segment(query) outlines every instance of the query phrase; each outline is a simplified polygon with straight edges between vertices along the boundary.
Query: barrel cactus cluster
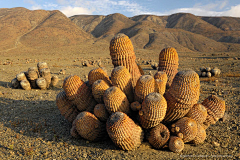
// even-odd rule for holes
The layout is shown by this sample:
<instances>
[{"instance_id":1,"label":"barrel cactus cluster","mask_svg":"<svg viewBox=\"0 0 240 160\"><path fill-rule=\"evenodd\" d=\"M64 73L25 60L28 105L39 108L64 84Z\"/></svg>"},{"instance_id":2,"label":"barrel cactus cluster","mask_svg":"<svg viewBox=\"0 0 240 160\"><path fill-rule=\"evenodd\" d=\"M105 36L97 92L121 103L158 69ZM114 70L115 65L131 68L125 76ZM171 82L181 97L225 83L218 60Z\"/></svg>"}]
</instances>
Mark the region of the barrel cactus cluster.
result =
<instances>
[{"instance_id":1,"label":"barrel cactus cluster","mask_svg":"<svg viewBox=\"0 0 240 160\"><path fill-rule=\"evenodd\" d=\"M220 75L221 71L219 68L215 67L214 68L208 67L201 67L200 70L199 76L202 77L210 77L208 78L215 76L216 76L216 77Z\"/></svg>"},{"instance_id":2,"label":"barrel cactus cluster","mask_svg":"<svg viewBox=\"0 0 240 160\"><path fill-rule=\"evenodd\" d=\"M18 88L25 89L23 90L40 89L46 89L50 87L51 86L56 86L58 82L58 76L54 75L52 76L49 68L46 62L39 62L37 65L37 67L32 67L28 68L28 71L24 72L22 72L16 75L16 78L12 79L11 83L13 88L17 89Z\"/></svg>"},{"instance_id":3,"label":"barrel cactus cluster","mask_svg":"<svg viewBox=\"0 0 240 160\"><path fill-rule=\"evenodd\" d=\"M119 34L112 39L110 43L110 53L114 67L110 78L103 68L97 68L90 71L88 77L88 81L84 82L76 75L71 75L65 78L63 85L63 90L56 96L56 103L61 114L73 125L69 133L76 138L81 137L89 141L98 141L110 138L116 146L123 150L133 150L140 146L144 140L149 142L154 148L159 149L168 147L172 152L181 152L184 148L185 143L202 144L206 137L206 130L211 124L215 124L223 115L225 111L225 101L218 97L213 95L209 96L201 103L199 103L200 89L200 82L198 74L189 68L178 72L178 56L175 48L167 48L161 51L159 61L159 68L162 68L154 76L148 75L142 75L135 61L135 54L130 39L125 34Z\"/></svg>"}]
</instances>

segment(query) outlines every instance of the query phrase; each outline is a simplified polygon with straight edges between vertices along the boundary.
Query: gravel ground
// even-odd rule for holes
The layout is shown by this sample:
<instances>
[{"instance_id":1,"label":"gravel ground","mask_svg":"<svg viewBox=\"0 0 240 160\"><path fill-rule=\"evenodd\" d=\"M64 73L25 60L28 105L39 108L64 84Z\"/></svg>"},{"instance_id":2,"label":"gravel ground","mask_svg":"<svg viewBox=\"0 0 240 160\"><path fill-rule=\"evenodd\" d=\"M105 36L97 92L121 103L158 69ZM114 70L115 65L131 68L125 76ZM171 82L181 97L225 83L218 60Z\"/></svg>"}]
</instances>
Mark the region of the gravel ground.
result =
<instances>
[{"instance_id":1,"label":"gravel ground","mask_svg":"<svg viewBox=\"0 0 240 160\"><path fill-rule=\"evenodd\" d=\"M225 117L207 129L207 138L203 144L196 146L187 143L182 153L171 153L168 148L160 150L153 149L145 140L140 147L133 151L124 151L117 148L109 138L104 141L96 142L90 142L80 138L78 139L71 137L70 132L71 124L64 119L61 115L55 103L56 95L63 90L61 86L64 78L71 74L76 74L86 82L88 73L95 65L88 67L82 66L82 62L87 59L96 60L100 60L107 69L109 76L113 68L109 54L104 54L100 56L90 55L84 58L80 57L76 54L70 53L58 56L41 55L37 56L33 54L29 56L19 56L5 55L0 58L0 155L0 159L100 159L180 159L184 158L203 159L240 159L240 128L240 100L239 96L240 92L240 60L233 58L240 55L237 53L179 53L180 60L180 64L179 68L191 68L198 72L200 66L217 67L221 69L222 73L220 77L214 78L200 78L201 82L201 91L199 103L211 94L217 95L225 100L227 108ZM56 87L49 88L48 90L33 90L27 91L19 89L11 89L10 81L21 71L25 71L30 67L36 66L38 61L46 61L50 67L52 75L57 75L59 76L60 81ZM158 61L158 52L138 50L135 55L140 59L138 63L142 65L145 74L153 74L157 71L152 69L150 65L141 62L144 60ZM58 74L61 69L65 70L67 74L61 75ZM5 62L12 62L8 65L3 65Z\"/></svg>"}]
</instances>

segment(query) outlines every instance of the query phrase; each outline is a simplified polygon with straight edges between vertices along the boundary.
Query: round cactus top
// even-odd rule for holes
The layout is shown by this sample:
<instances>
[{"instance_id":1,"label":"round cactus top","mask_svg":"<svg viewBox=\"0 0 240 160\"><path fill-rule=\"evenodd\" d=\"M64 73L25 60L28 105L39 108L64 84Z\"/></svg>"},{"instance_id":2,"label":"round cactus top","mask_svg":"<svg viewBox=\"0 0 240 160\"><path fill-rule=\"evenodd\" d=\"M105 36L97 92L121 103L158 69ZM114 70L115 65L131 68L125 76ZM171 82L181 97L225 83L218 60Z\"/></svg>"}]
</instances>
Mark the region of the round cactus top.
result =
<instances>
[{"instance_id":1,"label":"round cactus top","mask_svg":"<svg viewBox=\"0 0 240 160\"><path fill-rule=\"evenodd\" d=\"M170 48L165 48L160 52L159 57L159 61L169 61L171 63L178 63L178 56L177 52L175 48L169 47Z\"/></svg>"}]
</instances>

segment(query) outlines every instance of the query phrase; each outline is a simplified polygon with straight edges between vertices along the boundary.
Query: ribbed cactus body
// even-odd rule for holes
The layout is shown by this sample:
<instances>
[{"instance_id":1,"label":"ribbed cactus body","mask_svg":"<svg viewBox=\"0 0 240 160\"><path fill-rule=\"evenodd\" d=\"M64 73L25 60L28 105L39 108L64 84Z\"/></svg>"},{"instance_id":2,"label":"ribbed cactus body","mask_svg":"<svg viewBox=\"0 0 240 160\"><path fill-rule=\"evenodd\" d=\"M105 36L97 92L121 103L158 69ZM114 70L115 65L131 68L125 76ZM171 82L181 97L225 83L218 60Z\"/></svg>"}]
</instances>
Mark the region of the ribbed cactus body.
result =
<instances>
[{"instance_id":1,"label":"ribbed cactus body","mask_svg":"<svg viewBox=\"0 0 240 160\"><path fill-rule=\"evenodd\" d=\"M113 85L121 89L126 95L130 103L134 101L133 87L132 85L131 76L128 70L123 66L119 66L114 68L111 74L111 80Z\"/></svg>"},{"instance_id":2,"label":"ribbed cactus body","mask_svg":"<svg viewBox=\"0 0 240 160\"><path fill-rule=\"evenodd\" d=\"M208 115L207 116L206 120L204 121L204 125L209 126L211 124L215 124L218 120L224 116L225 110L225 101L219 97L215 95L211 95L205 99L202 103L202 105L206 107Z\"/></svg>"},{"instance_id":3,"label":"ribbed cactus body","mask_svg":"<svg viewBox=\"0 0 240 160\"><path fill-rule=\"evenodd\" d=\"M122 66L126 67L131 75L133 88L136 85L137 81L141 75L141 74L137 65L135 61L136 59L136 58L133 46L129 37L124 34L120 33L122 34L117 34L110 42L110 48L109 46L110 51L110 55L112 60L112 65L113 63L114 67L118 66Z\"/></svg>"},{"instance_id":4,"label":"ribbed cactus body","mask_svg":"<svg viewBox=\"0 0 240 160\"><path fill-rule=\"evenodd\" d=\"M56 97L56 104L62 116L64 116L65 119L72 123L75 119L77 116L79 112L76 107L76 106L73 105L71 101L69 101L66 95L65 91L63 91L59 93L58 94Z\"/></svg>"},{"instance_id":5,"label":"ribbed cactus body","mask_svg":"<svg viewBox=\"0 0 240 160\"><path fill-rule=\"evenodd\" d=\"M159 55L159 66L158 71L162 71L166 73L168 78L167 81L167 88L169 88L171 86L173 79L177 73L178 71L178 55L175 49L171 47L170 48L166 48L161 51Z\"/></svg>"},{"instance_id":6,"label":"ribbed cactus body","mask_svg":"<svg viewBox=\"0 0 240 160\"><path fill-rule=\"evenodd\" d=\"M142 127L147 129L155 126L159 124L164 118L166 113L167 107L167 103L165 99L161 94L154 92L147 95L142 104L141 110L139 112L139 116L140 116L139 120Z\"/></svg>"},{"instance_id":7,"label":"ribbed cactus body","mask_svg":"<svg viewBox=\"0 0 240 160\"><path fill-rule=\"evenodd\" d=\"M136 85L135 90L134 97L135 101L137 101L141 103L142 103L146 96L150 93L154 92L155 90L155 80L152 76L148 75L144 75L140 77Z\"/></svg>"},{"instance_id":8,"label":"ribbed cactus body","mask_svg":"<svg viewBox=\"0 0 240 160\"><path fill-rule=\"evenodd\" d=\"M115 144L115 145L124 150L132 150L140 146L140 145L143 140L144 135L143 131L140 126L139 126L130 118L124 113L122 112L114 112L109 118L106 125L107 131L109 136Z\"/></svg>"},{"instance_id":9,"label":"ribbed cactus body","mask_svg":"<svg viewBox=\"0 0 240 160\"><path fill-rule=\"evenodd\" d=\"M177 132L174 134L182 133L183 135L183 141L184 143L192 141L196 136L197 134L198 129L197 127L197 123L196 121L192 119L187 117L184 117L180 119L175 123L174 122L175 127L178 127L179 129L179 131L175 131Z\"/></svg>"},{"instance_id":10,"label":"ribbed cactus body","mask_svg":"<svg viewBox=\"0 0 240 160\"><path fill-rule=\"evenodd\" d=\"M104 96L104 103L106 107L106 108L110 114L114 113L115 112L123 112L127 114L131 113L130 112L130 104L126 96L121 90L121 89L115 86L112 86L105 91Z\"/></svg>"},{"instance_id":11,"label":"ribbed cactus body","mask_svg":"<svg viewBox=\"0 0 240 160\"><path fill-rule=\"evenodd\" d=\"M198 102L200 93L200 82L199 77L197 73L191 70L184 70L178 72L173 80L171 87L167 91L164 96L166 98L168 105L167 113L165 118L164 121L166 122L170 122L181 118L187 114L192 107L192 106Z\"/></svg>"},{"instance_id":12,"label":"ribbed cactus body","mask_svg":"<svg viewBox=\"0 0 240 160\"><path fill-rule=\"evenodd\" d=\"M101 79L96 81L92 84L92 93L95 100L99 103L104 103L103 98L104 92L110 87L108 83L105 81Z\"/></svg>"},{"instance_id":13,"label":"ribbed cactus body","mask_svg":"<svg viewBox=\"0 0 240 160\"><path fill-rule=\"evenodd\" d=\"M106 126L104 122L99 121L95 115L89 112L85 111L80 113L79 113L76 118L76 129L79 135L84 138L90 141L97 141L101 140L105 137L106 133Z\"/></svg>"},{"instance_id":14,"label":"ribbed cactus body","mask_svg":"<svg viewBox=\"0 0 240 160\"><path fill-rule=\"evenodd\" d=\"M91 70L88 75L89 84L91 85L96 81L101 79L105 81L109 86L111 85L111 81L108 76L106 72L102 69L101 68L97 68L92 70Z\"/></svg>"},{"instance_id":15,"label":"ribbed cactus body","mask_svg":"<svg viewBox=\"0 0 240 160\"><path fill-rule=\"evenodd\" d=\"M176 136L171 136L169 142L169 148L172 152L179 153L184 149L184 143L182 139Z\"/></svg>"},{"instance_id":16,"label":"ribbed cactus body","mask_svg":"<svg viewBox=\"0 0 240 160\"><path fill-rule=\"evenodd\" d=\"M149 142L154 148L159 149L163 147L168 141L170 136L170 132L166 126L161 123L156 126L150 129L149 134L148 132L147 138Z\"/></svg>"}]
</instances>

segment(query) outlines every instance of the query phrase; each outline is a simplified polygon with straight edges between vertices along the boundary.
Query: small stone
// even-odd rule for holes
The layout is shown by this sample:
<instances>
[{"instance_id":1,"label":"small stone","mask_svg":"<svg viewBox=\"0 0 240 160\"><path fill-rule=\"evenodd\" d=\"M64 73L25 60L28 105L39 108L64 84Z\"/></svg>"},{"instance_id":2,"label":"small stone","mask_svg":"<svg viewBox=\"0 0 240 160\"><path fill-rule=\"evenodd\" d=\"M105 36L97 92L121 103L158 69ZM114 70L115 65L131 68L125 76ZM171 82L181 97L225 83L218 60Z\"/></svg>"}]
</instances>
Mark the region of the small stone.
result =
<instances>
[{"instance_id":1,"label":"small stone","mask_svg":"<svg viewBox=\"0 0 240 160\"><path fill-rule=\"evenodd\" d=\"M228 121L230 117L229 116L225 111L223 118L222 116L222 121L224 122Z\"/></svg>"},{"instance_id":2,"label":"small stone","mask_svg":"<svg viewBox=\"0 0 240 160\"><path fill-rule=\"evenodd\" d=\"M66 74L64 69L61 69L58 74L62 74L65 75Z\"/></svg>"},{"instance_id":3,"label":"small stone","mask_svg":"<svg viewBox=\"0 0 240 160\"><path fill-rule=\"evenodd\" d=\"M158 66L158 63L152 63L151 66L154 70L157 70Z\"/></svg>"},{"instance_id":4,"label":"small stone","mask_svg":"<svg viewBox=\"0 0 240 160\"><path fill-rule=\"evenodd\" d=\"M221 145L217 142L213 141L212 143L215 147L219 147Z\"/></svg>"},{"instance_id":5,"label":"small stone","mask_svg":"<svg viewBox=\"0 0 240 160\"><path fill-rule=\"evenodd\" d=\"M83 157L86 158L87 158L87 153L83 153Z\"/></svg>"},{"instance_id":6,"label":"small stone","mask_svg":"<svg viewBox=\"0 0 240 160\"><path fill-rule=\"evenodd\" d=\"M149 70L149 75L154 76L154 74L150 71Z\"/></svg>"}]
</instances>

